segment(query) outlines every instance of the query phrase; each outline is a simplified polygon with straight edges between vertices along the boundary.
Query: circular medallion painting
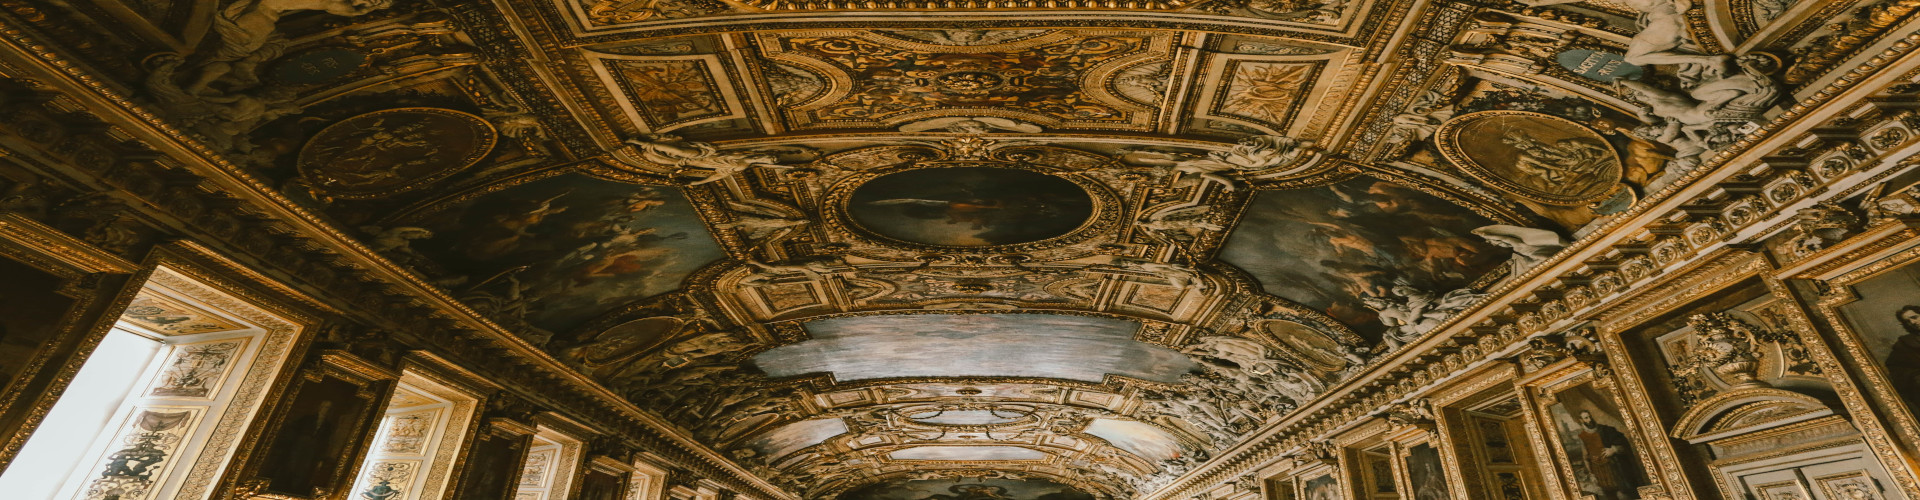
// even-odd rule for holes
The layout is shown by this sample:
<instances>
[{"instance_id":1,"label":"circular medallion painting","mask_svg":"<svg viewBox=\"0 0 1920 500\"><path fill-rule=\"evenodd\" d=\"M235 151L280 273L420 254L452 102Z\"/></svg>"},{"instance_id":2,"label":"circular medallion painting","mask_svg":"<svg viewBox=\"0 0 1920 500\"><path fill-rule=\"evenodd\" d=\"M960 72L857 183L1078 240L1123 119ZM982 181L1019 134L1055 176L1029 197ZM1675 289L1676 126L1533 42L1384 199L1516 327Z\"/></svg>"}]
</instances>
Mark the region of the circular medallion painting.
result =
<instances>
[{"instance_id":1,"label":"circular medallion painting","mask_svg":"<svg viewBox=\"0 0 1920 500\"><path fill-rule=\"evenodd\" d=\"M341 198L371 198L402 192L436 181L477 163L491 151L497 139L495 130L486 120L468 113L436 108L397 108L353 116L322 129L301 148L297 164L300 174L308 179L314 187Z\"/></svg>"},{"instance_id":2,"label":"circular medallion painting","mask_svg":"<svg viewBox=\"0 0 1920 500\"><path fill-rule=\"evenodd\" d=\"M1081 187L1066 179L1041 173L1016 169L981 167L958 167L909 170L880 176L857 187L849 199L847 213L857 225L880 236L918 244L961 247L995 246L1028 243L1067 235L1082 226L1093 216L1093 198Z\"/></svg>"},{"instance_id":3,"label":"circular medallion painting","mask_svg":"<svg viewBox=\"0 0 1920 500\"><path fill-rule=\"evenodd\" d=\"M1436 144L1441 153L1464 172L1496 189L1524 199L1545 204L1565 206L1584 205L1607 198L1622 179L1625 172L1620 156L1610 143L1597 132L1565 118L1533 112L1496 110L1466 114L1444 123L1436 134Z\"/></svg>"}]
</instances>

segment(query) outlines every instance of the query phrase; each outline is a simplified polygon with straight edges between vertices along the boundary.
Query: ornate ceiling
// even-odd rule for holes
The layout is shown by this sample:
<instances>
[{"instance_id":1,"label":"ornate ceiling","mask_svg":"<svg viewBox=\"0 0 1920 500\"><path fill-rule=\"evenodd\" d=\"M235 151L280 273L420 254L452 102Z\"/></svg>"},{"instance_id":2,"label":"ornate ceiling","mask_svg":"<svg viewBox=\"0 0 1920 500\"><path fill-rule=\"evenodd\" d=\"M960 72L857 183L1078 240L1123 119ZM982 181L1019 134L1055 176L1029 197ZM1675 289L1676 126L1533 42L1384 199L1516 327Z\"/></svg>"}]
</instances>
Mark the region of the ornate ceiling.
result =
<instances>
[{"instance_id":1,"label":"ornate ceiling","mask_svg":"<svg viewBox=\"0 0 1920 500\"><path fill-rule=\"evenodd\" d=\"M1808 36L1823 23L1873 23L1840 3L1782 11L1765 2L1710 2L1682 15L1670 0L1433 2L1408 0L997 1L561 0L432 1L416 0L78 0L33 10L35 24L117 87L420 278L773 483L806 498L985 495L960 483L1066 498L1131 498L1153 492L1474 305L1497 283L1522 273L1750 130L1782 101L1822 83L1851 40Z\"/></svg>"}]
</instances>

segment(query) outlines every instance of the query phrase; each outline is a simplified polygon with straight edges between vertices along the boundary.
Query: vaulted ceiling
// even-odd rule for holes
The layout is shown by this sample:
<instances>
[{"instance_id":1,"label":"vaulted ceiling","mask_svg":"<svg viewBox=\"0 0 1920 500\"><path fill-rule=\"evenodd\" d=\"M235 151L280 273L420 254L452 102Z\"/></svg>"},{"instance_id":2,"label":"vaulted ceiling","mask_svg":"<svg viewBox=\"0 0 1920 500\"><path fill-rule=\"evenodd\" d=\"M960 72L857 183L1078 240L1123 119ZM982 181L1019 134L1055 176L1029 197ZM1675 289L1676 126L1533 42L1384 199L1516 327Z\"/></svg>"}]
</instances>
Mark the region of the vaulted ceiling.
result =
<instances>
[{"instance_id":1,"label":"vaulted ceiling","mask_svg":"<svg viewBox=\"0 0 1920 500\"><path fill-rule=\"evenodd\" d=\"M1825 78L1811 56L1744 69L1697 53L1820 53L1789 33L1829 21L1806 8L1783 13L1756 2L1708 2L1667 50L1696 60L1648 58L1636 18L1666 2L1333 0L1063 1L496 0L492 2L401 0L76 0L36 11L39 27L116 86L423 280L776 484L806 498L917 498L980 483L1031 496L1132 498L1160 487L1431 330L1609 215L1625 210L1784 98ZM1710 82L1732 86L1747 99L1703 122L1639 105ZM1687 70L1711 63L1731 68L1704 78Z\"/></svg>"}]
</instances>

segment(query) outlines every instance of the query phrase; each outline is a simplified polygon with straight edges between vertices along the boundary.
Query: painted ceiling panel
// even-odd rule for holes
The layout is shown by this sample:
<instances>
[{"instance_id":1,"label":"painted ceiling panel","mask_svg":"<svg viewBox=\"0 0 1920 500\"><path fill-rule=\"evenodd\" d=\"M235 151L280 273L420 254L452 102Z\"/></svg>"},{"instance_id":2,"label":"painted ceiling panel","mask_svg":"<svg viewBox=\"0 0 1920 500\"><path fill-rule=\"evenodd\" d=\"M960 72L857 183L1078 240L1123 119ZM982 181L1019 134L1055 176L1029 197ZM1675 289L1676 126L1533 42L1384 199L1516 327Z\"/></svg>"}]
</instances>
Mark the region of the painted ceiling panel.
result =
<instances>
[{"instance_id":1,"label":"painted ceiling panel","mask_svg":"<svg viewBox=\"0 0 1920 500\"><path fill-rule=\"evenodd\" d=\"M1105 418L1100 418L1092 421L1083 432L1101 438L1121 449L1147 459L1155 461L1168 460L1180 457L1184 451L1178 439L1171 434L1153 425L1134 421Z\"/></svg>"},{"instance_id":2,"label":"painted ceiling panel","mask_svg":"<svg viewBox=\"0 0 1920 500\"><path fill-rule=\"evenodd\" d=\"M592 317L635 300L673 290L696 269L725 255L679 188L630 184L569 172L453 200L433 212L395 225L423 227L432 235L413 243L407 254L422 261L413 264L439 272L455 292L484 309L518 310L531 325L551 332L566 331Z\"/></svg>"},{"instance_id":3,"label":"painted ceiling panel","mask_svg":"<svg viewBox=\"0 0 1920 500\"><path fill-rule=\"evenodd\" d=\"M917 446L894 451L888 456L895 460L938 460L961 461L1023 460L1041 460L1047 458L1049 454L1028 448L1009 446Z\"/></svg>"},{"instance_id":4,"label":"painted ceiling panel","mask_svg":"<svg viewBox=\"0 0 1920 500\"><path fill-rule=\"evenodd\" d=\"M1445 292L1465 287L1483 275L1502 267L1510 252L1490 245L1470 231L1494 223L1489 219L1428 194L1367 176L1326 186L1284 191L1267 191L1256 194L1243 219L1221 252L1221 259L1251 273L1268 293L1316 308L1368 335L1378 335L1384 328L1374 311L1362 304L1362 297L1392 297L1396 283L1405 283L1425 292Z\"/></svg>"},{"instance_id":5,"label":"painted ceiling panel","mask_svg":"<svg viewBox=\"0 0 1920 500\"><path fill-rule=\"evenodd\" d=\"M1132 340L1140 324L1121 319L1043 314L926 314L832 318L805 323L812 340L773 349L755 356L754 362L775 379L813 373L832 373L838 381L920 377L978 377L987 376L1057 378L1099 383L1107 373L1171 383L1195 366L1186 356L1170 349Z\"/></svg>"}]
</instances>

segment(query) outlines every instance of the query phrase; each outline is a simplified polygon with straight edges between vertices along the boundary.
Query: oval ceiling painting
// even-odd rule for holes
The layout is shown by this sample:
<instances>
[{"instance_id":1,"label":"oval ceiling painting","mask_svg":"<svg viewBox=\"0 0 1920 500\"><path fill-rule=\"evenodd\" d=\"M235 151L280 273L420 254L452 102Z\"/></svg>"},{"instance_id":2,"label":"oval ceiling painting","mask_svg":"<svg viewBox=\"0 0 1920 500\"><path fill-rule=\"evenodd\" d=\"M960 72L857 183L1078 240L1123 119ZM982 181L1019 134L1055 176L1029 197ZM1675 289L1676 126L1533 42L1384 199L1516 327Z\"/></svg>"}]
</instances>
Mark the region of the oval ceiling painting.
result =
<instances>
[{"instance_id":1,"label":"oval ceiling painting","mask_svg":"<svg viewBox=\"0 0 1920 500\"><path fill-rule=\"evenodd\" d=\"M1083 226L1093 215L1093 198L1082 188L1069 180L1037 172L1005 168L977 167L955 167L912 170L883 175L854 189L846 211L855 223L876 235L912 243L957 247L997 246L1035 242L1066 235Z\"/></svg>"}]
</instances>

